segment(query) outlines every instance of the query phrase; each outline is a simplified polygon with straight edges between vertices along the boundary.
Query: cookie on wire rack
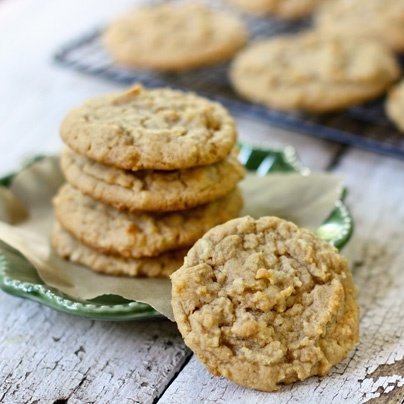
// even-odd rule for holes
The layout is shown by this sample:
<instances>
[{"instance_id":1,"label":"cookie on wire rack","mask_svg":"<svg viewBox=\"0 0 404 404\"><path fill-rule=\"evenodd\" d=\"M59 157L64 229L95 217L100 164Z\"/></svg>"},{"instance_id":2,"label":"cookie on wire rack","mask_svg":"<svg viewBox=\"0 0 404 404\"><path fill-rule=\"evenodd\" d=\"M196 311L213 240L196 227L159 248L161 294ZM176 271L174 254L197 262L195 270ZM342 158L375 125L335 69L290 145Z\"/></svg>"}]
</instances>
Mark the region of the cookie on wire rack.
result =
<instances>
[{"instance_id":1,"label":"cookie on wire rack","mask_svg":"<svg viewBox=\"0 0 404 404\"><path fill-rule=\"evenodd\" d=\"M344 37L348 41L358 37L380 42L387 46L394 51L400 52L404 51L404 0L337 0L328 0L319 8L314 20L317 29L327 35L336 35Z\"/></svg>"},{"instance_id":2,"label":"cookie on wire rack","mask_svg":"<svg viewBox=\"0 0 404 404\"><path fill-rule=\"evenodd\" d=\"M297 110L320 113L343 109L375 98L383 94L400 77L400 68L394 56L390 50L377 42L364 39L351 38L349 41L344 38L324 35L318 32L311 31L292 35L285 35L256 42L239 53L233 61L230 74L232 83L236 91L249 100L277 109L286 111Z\"/></svg>"},{"instance_id":3,"label":"cookie on wire rack","mask_svg":"<svg viewBox=\"0 0 404 404\"><path fill-rule=\"evenodd\" d=\"M205 5L188 3L154 5L133 10L111 24L107 29L103 37L106 48L117 62L125 66L164 71L184 71L225 61L233 56L245 43L247 39L247 31L242 21L227 12L210 9Z\"/></svg>"}]
</instances>

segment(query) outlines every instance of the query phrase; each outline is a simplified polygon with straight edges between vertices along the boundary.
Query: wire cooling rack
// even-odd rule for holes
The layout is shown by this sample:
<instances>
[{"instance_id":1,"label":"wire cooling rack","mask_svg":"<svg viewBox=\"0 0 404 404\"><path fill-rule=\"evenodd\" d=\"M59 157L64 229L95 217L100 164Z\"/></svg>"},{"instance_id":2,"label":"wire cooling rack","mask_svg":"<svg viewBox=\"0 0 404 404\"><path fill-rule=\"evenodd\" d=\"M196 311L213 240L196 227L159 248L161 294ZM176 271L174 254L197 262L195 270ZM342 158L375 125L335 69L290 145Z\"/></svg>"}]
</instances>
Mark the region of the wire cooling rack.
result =
<instances>
[{"instance_id":1,"label":"wire cooling rack","mask_svg":"<svg viewBox=\"0 0 404 404\"><path fill-rule=\"evenodd\" d=\"M320 138L326 139L380 153L387 154L404 159L404 136L389 121L384 112L384 98L342 112L317 116L298 113L286 113L253 104L240 98L232 89L228 77L228 64L222 64L189 72L176 74L159 73L125 68L114 63L102 45L101 36L103 27L76 38L59 49L54 56L54 60L60 65L80 72L114 81L126 85L136 82L140 82L150 87L165 86L191 90L221 102L231 110L234 115L246 115L286 129ZM309 26L310 21L293 22L293 23L255 17L246 17L246 22L251 34L252 39L299 31Z\"/></svg>"}]
</instances>

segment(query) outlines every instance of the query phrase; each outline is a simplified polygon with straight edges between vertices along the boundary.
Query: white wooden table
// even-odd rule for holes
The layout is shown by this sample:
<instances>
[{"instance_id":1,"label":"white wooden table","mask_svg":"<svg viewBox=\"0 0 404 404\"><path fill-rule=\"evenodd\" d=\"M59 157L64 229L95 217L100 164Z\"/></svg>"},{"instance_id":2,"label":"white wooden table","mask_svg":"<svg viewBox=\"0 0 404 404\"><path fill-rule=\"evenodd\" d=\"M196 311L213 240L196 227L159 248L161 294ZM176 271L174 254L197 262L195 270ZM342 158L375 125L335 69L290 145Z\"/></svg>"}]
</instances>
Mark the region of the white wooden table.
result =
<instances>
[{"instance_id":1,"label":"white wooden table","mask_svg":"<svg viewBox=\"0 0 404 404\"><path fill-rule=\"evenodd\" d=\"M352 355L323 379L313 378L271 394L244 389L222 379L211 376L183 344L174 324L164 320L120 323L90 321L58 313L36 303L0 293L0 403L251 403L349 403L372 402L402 403L404 397L404 162L291 133L248 121L238 121L242 139L265 145L289 144L296 147L305 164L314 169L327 169L344 177L349 191L348 201L356 222L356 231L347 253L351 260L361 308L361 342ZM59 149L58 125L67 110L85 98L112 90L114 85L57 68L51 62L52 51L60 44L125 10L135 2L127 0L104 1L88 0L0 0L0 175L15 168L23 157L37 153L55 152Z\"/></svg>"}]
</instances>

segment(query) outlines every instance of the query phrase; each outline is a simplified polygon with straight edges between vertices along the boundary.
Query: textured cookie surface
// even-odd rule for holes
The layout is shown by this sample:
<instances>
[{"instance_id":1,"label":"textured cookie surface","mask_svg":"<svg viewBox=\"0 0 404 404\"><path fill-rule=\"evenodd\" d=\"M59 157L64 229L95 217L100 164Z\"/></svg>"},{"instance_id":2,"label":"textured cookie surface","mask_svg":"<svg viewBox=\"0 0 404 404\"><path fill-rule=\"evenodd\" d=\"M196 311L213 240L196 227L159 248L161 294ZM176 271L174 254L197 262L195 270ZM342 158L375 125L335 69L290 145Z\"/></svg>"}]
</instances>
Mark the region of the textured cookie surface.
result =
<instances>
[{"instance_id":1,"label":"textured cookie surface","mask_svg":"<svg viewBox=\"0 0 404 404\"><path fill-rule=\"evenodd\" d=\"M152 6L135 10L113 23L107 30L104 36L104 43L112 55L119 63L134 67L176 71L186 70L223 61L231 57L246 42L247 32L241 21L227 13L212 10L201 4L193 4L189 2L181 5L177 4Z\"/></svg>"},{"instance_id":2,"label":"textured cookie surface","mask_svg":"<svg viewBox=\"0 0 404 404\"><path fill-rule=\"evenodd\" d=\"M88 101L70 112L62 122L61 135L65 143L78 153L98 162L125 169L138 170L143 169L170 170L187 168L199 165L212 164L225 158L231 152L236 140L236 131L234 122L227 110L219 104L195 95L169 89L145 89L138 84L125 92L98 97Z\"/></svg>"},{"instance_id":3,"label":"textured cookie surface","mask_svg":"<svg viewBox=\"0 0 404 404\"><path fill-rule=\"evenodd\" d=\"M155 171L151 170L133 171L119 169L94 162L69 150L65 150L62 155L61 160L62 169L68 182L84 193L100 201L120 209L124 208L133 211L141 210L152 211L170 211L186 209L212 201L230 192L244 176L244 168L238 160L236 150L222 161L211 165L172 171Z\"/></svg>"},{"instance_id":4,"label":"textured cookie surface","mask_svg":"<svg viewBox=\"0 0 404 404\"><path fill-rule=\"evenodd\" d=\"M359 37L368 38L381 41L395 51L404 51L404 0L330 0L325 2L318 12L315 20L317 28L326 33L330 33L343 36L348 40L355 37Z\"/></svg>"},{"instance_id":5,"label":"textured cookie surface","mask_svg":"<svg viewBox=\"0 0 404 404\"><path fill-rule=\"evenodd\" d=\"M401 81L397 86L393 88L389 94L386 104L386 111L388 116L403 133L404 131L404 81Z\"/></svg>"},{"instance_id":6,"label":"textured cookie surface","mask_svg":"<svg viewBox=\"0 0 404 404\"><path fill-rule=\"evenodd\" d=\"M300 110L318 112L325 112L343 108L371 99L383 93L399 76L399 68L395 59L391 52L381 45L367 40L336 38L310 32L295 35L283 36L255 43L241 52L232 64L231 77L234 87L240 94L253 101L283 110Z\"/></svg>"},{"instance_id":7,"label":"textured cookie surface","mask_svg":"<svg viewBox=\"0 0 404 404\"><path fill-rule=\"evenodd\" d=\"M303 17L309 14L322 0L229 0L230 2L244 10L249 12L261 14L272 14L275 16L286 19L294 19Z\"/></svg>"},{"instance_id":8,"label":"textured cookie surface","mask_svg":"<svg viewBox=\"0 0 404 404\"><path fill-rule=\"evenodd\" d=\"M346 259L340 255L335 248L308 231L275 217L263 217L257 220L250 217L243 217L228 222L209 231L190 249L181 268L172 275L172 304L175 318L185 342L214 375L221 375L247 387L268 391L276 390L283 384L287 384L316 375L325 375L333 365L343 360L358 340L358 309L355 290Z\"/></svg>"},{"instance_id":9,"label":"textured cookie surface","mask_svg":"<svg viewBox=\"0 0 404 404\"><path fill-rule=\"evenodd\" d=\"M62 226L83 243L101 252L109 254L117 254L127 257L137 258L147 256L155 256L167 251L190 246L208 230L212 227L237 216L242 206L242 198L238 189L222 198L208 204L199 206L195 208L178 212L162 213L140 213L136 214L118 210L82 194L76 189L69 185L64 185L54 199L55 215Z\"/></svg>"},{"instance_id":10,"label":"textured cookie surface","mask_svg":"<svg viewBox=\"0 0 404 404\"><path fill-rule=\"evenodd\" d=\"M51 238L52 246L62 258L67 259L75 263L86 266L94 271L110 275L119 276L148 277L167 277L181 266L185 255L187 251L186 249L172 251L156 257L137 258L126 258L119 256L107 255L99 252L83 244L73 237L58 224L56 224L53 230Z\"/></svg>"}]
</instances>

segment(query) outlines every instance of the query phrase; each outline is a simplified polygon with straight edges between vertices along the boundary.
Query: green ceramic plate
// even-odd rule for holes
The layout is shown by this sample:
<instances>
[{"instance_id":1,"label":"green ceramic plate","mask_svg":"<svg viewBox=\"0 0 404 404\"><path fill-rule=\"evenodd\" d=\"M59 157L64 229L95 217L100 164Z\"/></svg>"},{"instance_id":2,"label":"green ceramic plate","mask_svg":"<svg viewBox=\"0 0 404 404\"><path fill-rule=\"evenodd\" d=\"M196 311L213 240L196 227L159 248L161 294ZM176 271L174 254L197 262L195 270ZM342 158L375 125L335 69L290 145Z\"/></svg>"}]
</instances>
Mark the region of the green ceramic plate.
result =
<instances>
[{"instance_id":1,"label":"green ceramic plate","mask_svg":"<svg viewBox=\"0 0 404 404\"><path fill-rule=\"evenodd\" d=\"M39 277L34 267L19 253L5 244L0 242L0 288L4 291L13 295L24 297L41 303L59 311L93 319L112 320L130 320L162 317L159 313L146 304L126 300L118 296L110 295L99 297L90 301L83 301L75 300L44 284ZM308 174L309 170L301 164L293 148L289 147L281 150L269 149L259 149L244 145L240 145L240 159L247 169L263 175L275 172L298 172L303 175ZM349 212L342 200L337 202L335 208L325 222L317 229L317 233L320 237L341 249L350 239L353 229L353 222ZM13 178L13 174L0 178L0 185L9 186ZM42 157L37 157L32 161L35 161Z\"/></svg>"}]
</instances>

